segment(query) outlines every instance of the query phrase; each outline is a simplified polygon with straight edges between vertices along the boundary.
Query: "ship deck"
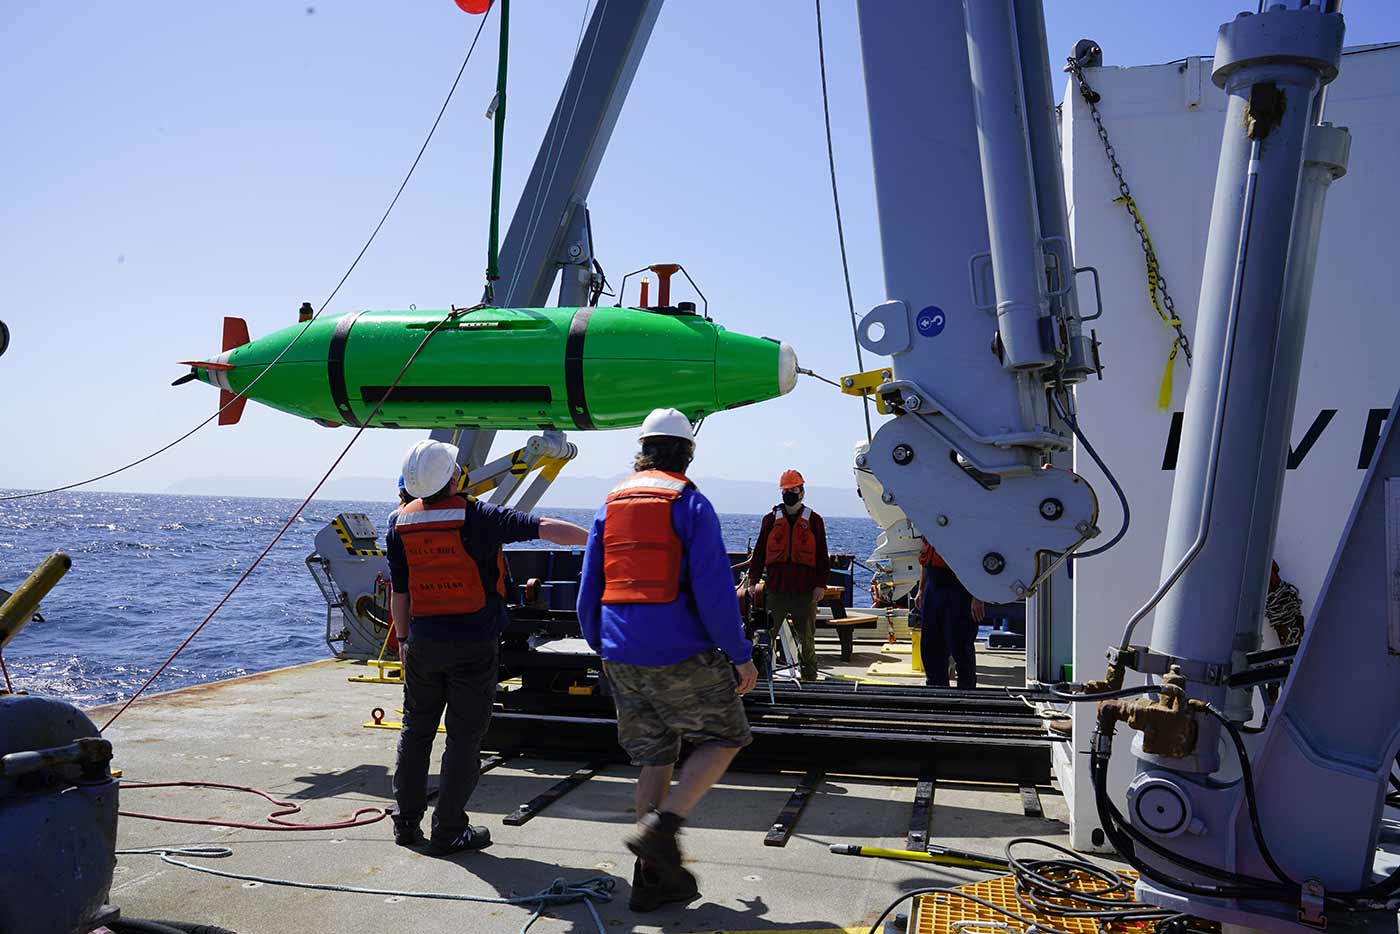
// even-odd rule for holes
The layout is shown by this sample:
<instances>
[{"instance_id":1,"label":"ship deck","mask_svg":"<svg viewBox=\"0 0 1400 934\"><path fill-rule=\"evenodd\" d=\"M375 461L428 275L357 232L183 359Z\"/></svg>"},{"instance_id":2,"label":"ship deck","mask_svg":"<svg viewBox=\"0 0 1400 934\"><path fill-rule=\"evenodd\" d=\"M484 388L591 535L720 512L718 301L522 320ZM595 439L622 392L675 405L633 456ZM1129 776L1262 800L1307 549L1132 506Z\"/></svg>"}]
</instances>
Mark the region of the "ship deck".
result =
<instances>
[{"instance_id":1,"label":"ship deck","mask_svg":"<svg viewBox=\"0 0 1400 934\"><path fill-rule=\"evenodd\" d=\"M496 843L486 851L438 859L393 845L388 821L342 831L283 832L185 825L122 817L117 844L123 848L214 845L232 848L232 857L193 861L233 873L374 888L503 896L535 894L555 880L609 875L618 879L614 899L598 907L608 931L720 932L865 930L889 901L913 887L974 882L985 875L926 864L832 855L827 845L841 842L903 849L914 805L916 782L842 775L840 762L833 762L783 848L763 844L802 775L732 773L701 803L682 836L687 863L700 879L701 897L688 905L637 916L627 909L632 859L621 842L632 822L632 768L610 765L518 827L503 824L505 816L572 773L580 763L521 756L487 771L470 805L473 821L488 825ZM396 733L362 727L372 707L396 708L400 689L389 684L351 684L346 677L366 671L353 663L325 661L154 695L136 704L107 732L125 781L197 780L256 786L304 807L292 820L330 822L348 819L357 808L389 805ZM530 917L529 908L286 888L210 876L163 863L152 855L120 856L111 899L126 916L212 923L237 932L419 930L515 931ZM929 841L997 855L1011 837L1030 836L1067 843L1065 802L1051 787L1037 789L1042 814L1032 814L1035 797L1014 786L937 782L930 812ZM123 790L123 810L258 823L271 808L259 799L216 789ZM532 931L594 931L583 904L552 908Z\"/></svg>"}]
</instances>

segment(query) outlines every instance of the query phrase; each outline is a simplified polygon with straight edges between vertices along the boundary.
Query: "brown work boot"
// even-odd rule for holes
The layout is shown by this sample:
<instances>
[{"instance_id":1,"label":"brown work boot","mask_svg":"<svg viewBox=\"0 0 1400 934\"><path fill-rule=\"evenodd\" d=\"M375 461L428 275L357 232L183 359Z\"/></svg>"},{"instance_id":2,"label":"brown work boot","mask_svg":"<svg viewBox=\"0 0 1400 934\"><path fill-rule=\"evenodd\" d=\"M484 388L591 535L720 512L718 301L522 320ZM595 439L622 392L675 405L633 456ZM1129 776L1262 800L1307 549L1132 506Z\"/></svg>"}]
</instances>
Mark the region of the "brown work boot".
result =
<instances>
[{"instance_id":1,"label":"brown work boot","mask_svg":"<svg viewBox=\"0 0 1400 934\"><path fill-rule=\"evenodd\" d=\"M629 909L637 913L649 912L668 904L689 902L698 896L698 884L693 874L682 868L674 879L666 881L661 874L639 859L635 860L631 894L629 900Z\"/></svg>"},{"instance_id":2,"label":"brown work boot","mask_svg":"<svg viewBox=\"0 0 1400 934\"><path fill-rule=\"evenodd\" d=\"M624 842L628 849L641 860L647 863L649 870L655 870L669 887L678 885L687 874L681 864L682 860L677 835L684 818L672 813L654 810L640 818L637 831L626 838Z\"/></svg>"}]
</instances>

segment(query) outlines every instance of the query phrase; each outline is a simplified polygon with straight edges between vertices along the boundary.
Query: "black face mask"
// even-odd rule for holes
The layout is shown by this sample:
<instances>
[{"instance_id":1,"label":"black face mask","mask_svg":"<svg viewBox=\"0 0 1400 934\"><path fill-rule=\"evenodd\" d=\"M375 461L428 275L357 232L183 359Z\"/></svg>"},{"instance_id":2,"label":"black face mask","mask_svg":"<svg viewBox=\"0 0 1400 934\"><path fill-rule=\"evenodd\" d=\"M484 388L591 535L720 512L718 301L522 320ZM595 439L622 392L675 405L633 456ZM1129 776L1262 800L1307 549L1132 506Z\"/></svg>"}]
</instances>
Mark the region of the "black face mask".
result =
<instances>
[{"instance_id":1,"label":"black face mask","mask_svg":"<svg viewBox=\"0 0 1400 934\"><path fill-rule=\"evenodd\" d=\"M801 498L801 494L796 491L790 490L782 492L782 500L785 505L790 507L797 505Z\"/></svg>"}]
</instances>

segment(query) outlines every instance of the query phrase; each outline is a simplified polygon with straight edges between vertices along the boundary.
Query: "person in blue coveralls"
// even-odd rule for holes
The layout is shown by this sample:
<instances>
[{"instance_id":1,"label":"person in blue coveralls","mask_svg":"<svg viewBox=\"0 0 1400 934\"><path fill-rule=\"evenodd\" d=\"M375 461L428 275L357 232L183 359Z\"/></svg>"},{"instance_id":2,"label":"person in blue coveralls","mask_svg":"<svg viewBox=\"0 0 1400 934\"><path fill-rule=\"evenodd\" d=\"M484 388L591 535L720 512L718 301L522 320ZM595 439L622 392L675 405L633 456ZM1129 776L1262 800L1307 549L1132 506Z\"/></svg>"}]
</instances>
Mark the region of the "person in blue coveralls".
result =
<instances>
[{"instance_id":1,"label":"person in blue coveralls","mask_svg":"<svg viewBox=\"0 0 1400 934\"><path fill-rule=\"evenodd\" d=\"M958 689L974 689L977 684L976 654L975 647L979 625L985 617L985 604L971 595L934 547L925 540L919 556L921 575L916 599L921 618L921 657L928 687L949 687L949 657L955 663Z\"/></svg>"},{"instance_id":2,"label":"person in blue coveralls","mask_svg":"<svg viewBox=\"0 0 1400 934\"><path fill-rule=\"evenodd\" d=\"M644 420L633 474L614 489L594 519L587 541L577 609L583 637L600 658L617 707L619 743L641 771L636 788L637 829L625 842L635 856L630 907L639 912L693 899L699 894L695 877L682 866L677 833L693 808L752 739L741 696L752 690L757 680L750 641L745 637L720 524L712 505L685 475L696 449L690 421L676 409L656 409ZM694 745L675 787L671 781L683 740Z\"/></svg>"}]
</instances>

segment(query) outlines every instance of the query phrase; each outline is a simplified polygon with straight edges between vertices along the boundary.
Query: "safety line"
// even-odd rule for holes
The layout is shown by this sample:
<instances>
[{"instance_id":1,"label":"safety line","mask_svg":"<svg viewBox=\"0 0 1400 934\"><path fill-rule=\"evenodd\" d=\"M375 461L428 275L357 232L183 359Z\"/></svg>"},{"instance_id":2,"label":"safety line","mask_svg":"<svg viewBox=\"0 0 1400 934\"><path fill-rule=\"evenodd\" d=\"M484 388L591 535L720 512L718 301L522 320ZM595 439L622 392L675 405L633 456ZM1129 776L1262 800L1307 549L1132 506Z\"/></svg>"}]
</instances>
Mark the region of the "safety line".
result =
<instances>
[{"instance_id":1,"label":"safety line","mask_svg":"<svg viewBox=\"0 0 1400 934\"><path fill-rule=\"evenodd\" d=\"M224 412L246 397L248 392L269 372L276 366L321 315L338 293L376 238L400 198L432 139L454 95L484 28L487 15L482 20L445 99L424 141L399 187L371 234L335 287L312 316L290 342L240 391L211 415L186 432L165 445L128 464L87 479L48 489L0 496L1 502L53 494L88 485L114 476L147 462L173 448L215 420Z\"/></svg>"},{"instance_id":2,"label":"safety line","mask_svg":"<svg viewBox=\"0 0 1400 934\"><path fill-rule=\"evenodd\" d=\"M98 731L103 732L140 697L208 624L266 557L314 498L397 388L401 380L428 342L446 323L483 306L478 305L470 308L454 309L433 327L422 339L374 407L317 483L255 560L249 565L215 606L180 645Z\"/></svg>"},{"instance_id":3,"label":"safety line","mask_svg":"<svg viewBox=\"0 0 1400 934\"><path fill-rule=\"evenodd\" d=\"M807 368L797 367L797 373L804 375L809 376L839 389L841 388L839 383L823 376Z\"/></svg>"},{"instance_id":4,"label":"safety line","mask_svg":"<svg viewBox=\"0 0 1400 934\"><path fill-rule=\"evenodd\" d=\"M161 822L267 831L306 831L351 829L376 823L389 815L383 807L363 807L356 810L349 820L315 824L286 821L281 818L301 812L302 807L294 802L278 799L268 792L253 787L206 781L175 780L158 782L120 782L120 788L123 792L140 789L169 788L196 788L226 790L254 794L275 805L277 809L269 813L264 823L257 824L216 819L185 818L159 814L119 810L119 816L157 821Z\"/></svg>"},{"instance_id":5,"label":"safety line","mask_svg":"<svg viewBox=\"0 0 1400 934\"><path fill-rule=\"evenodd\" d=\"M859 373L865 371L858 333L857 319L854 304L841 209L839 199L832 135L823 36L821 0L815 0L818 53L828 162L842 267ZM873 440L869 399L862 397L867 440Z\"/></svg>"}]
</instances>

